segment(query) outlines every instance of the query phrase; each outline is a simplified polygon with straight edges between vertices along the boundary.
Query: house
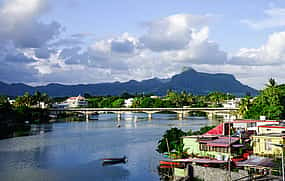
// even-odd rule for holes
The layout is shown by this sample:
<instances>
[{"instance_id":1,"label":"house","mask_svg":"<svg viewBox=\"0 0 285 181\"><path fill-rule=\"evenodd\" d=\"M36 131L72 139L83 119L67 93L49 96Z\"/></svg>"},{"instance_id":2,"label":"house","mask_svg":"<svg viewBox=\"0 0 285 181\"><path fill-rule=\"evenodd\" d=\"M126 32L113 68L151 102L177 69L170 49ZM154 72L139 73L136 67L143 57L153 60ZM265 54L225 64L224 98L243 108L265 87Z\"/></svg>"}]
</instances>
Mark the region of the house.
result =
<instances>
[{"instance_id":1,"label":"house","mask_svg":"<svg viewBox=\"0 0 285 181\"><path fill-rule=\"evenodd\" d=\"M236 98L236 99L227 100L223 103L222 104L224 108L238 108L239 106L239 102L242 100L240 98Z\"/></svg>"},{"instance_id":2,"label":"house","mask_svg":"<svg viewBox=\"0 0 285 181\"><path fill-rule=\"evenodd\" d=\"M255 134L258 132L258 128L261 126L272 125L278 125L281 123L278 121L274 121L268 120L270 121L264 120L266 121L260 120L237 120L233 121L221 123L217 126L211 130L204 134L207 135L224 135L228 136L229 134L229 128L230 128L232 133L235 133L246 132L250 134Z\"/></svg>"},{"instance_id":3,"label":"house","mask_svg":"<svg viewBox=\"0 0 285 181\"><path fill-rule=\"evenodd\" d=\"M276 125L280 124L280 121L270 120L237 120L232 122L232 126L234 130L239 130L251 132L255 134L258 133L258 129L260 126L271 125Z\"/></svg>"},{"instance_id":4,"label":"house","mask_svg":"<svg viewBox=\"0 0 285 181\"><path fill-rule=\"evenodd\" d=\"M69 98L63 102L58 104L58 103L52 105L52 107L57 108L66 108L70 107L68 108L83 107L88 106L88 101L83 97L79 95L80 96L75 97L71 97Z\"/></svg>"},{"instance_id":5,"label":"house","mask_svg":"<svg viewBox=\"0 0 285 181\"><path fill-rule=\"evenodd\" d=\"M264 125L258 126L257 133L258 134L267 134L276 133L279 134L277 133L281 134L279 133L285 133L285 125L283 124L272 124L268 125Z\"/></svg>"},{"instance_id":6,"label":"house","mask_svg":"<svg viewBox=\"0 0 285 181\"><path fill-rule=\"evenodd\" d=\"M80 96L75 97L71 97L69 98L65 101L68 105L68 107L83 107L88 106L88 101L83 97L79 95Z\"/></svg>"},{"instance_id":7,"label":"house","mask_svg":"<svg viewBox=\"0 0 285 181\"><path fill-rule=\"evenodd\" d=\"M197 136L187 136L183 137L184 150L185 148L189 154L194 156L195 157L208 157L213 158L219 160L228 160L229 158L229 149L231 146L231 155L234 156L238 156L240 152L240 149L245 146L239 143L240 139L241 138L235 137L214 136L212 135L201 135Z\"/></svg>"},{"instance_id":8,"label":"house","mask_svg":"<svg viewBox=\"0 0 285 181\"><path fill-rule=\"evenodd\" d=\"M8 96L8 100L11 105L13 105L15 103L15 99L10 99Z\"/></svg>"},{"instance_id":9,"label":"house","mask_svg":"<svg viewBox=\"0 0 285 181\"><path fill-rule=\"evenodd\" d=\"M285 134L283 133L269 133L271 134L256 135L252 136L253 149L253 153L256 155L267 156L280 156L282 152L282 148L275 145L273 144L284 144L285 142Z\"/></svg>"},{"instance_id":10,"label":"house","mask_svg":"<svg viewBox=\"0 0 285 181\"><path fill-rule=\"evenodd\" d=\"M129 99L124 100L124 107L131 107L134 100L133 98L129 98Z\"/></svg>"}]
</instances>

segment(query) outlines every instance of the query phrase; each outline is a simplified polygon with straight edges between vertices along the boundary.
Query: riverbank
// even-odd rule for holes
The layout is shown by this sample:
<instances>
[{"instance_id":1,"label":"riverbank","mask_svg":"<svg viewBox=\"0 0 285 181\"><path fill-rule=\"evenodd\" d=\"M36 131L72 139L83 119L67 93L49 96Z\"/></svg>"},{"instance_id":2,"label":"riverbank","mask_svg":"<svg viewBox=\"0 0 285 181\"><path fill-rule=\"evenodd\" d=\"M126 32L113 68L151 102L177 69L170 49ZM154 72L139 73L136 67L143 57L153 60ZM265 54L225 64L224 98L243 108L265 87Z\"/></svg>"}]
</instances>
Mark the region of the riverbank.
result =
<instances>
[{"instance_id":1,"label":"riverbank","mask_svg":"<svg viewBox=\"0 0 285 181\"><path fill-rule=\"evenodd\" d=\"M12 105L8 104L0 104L0 139L8 138L18 136L24 136L29 135L30 130L32 124L39 124L48 123L49 120L48 111L47 109L36 108L26 107L27 106L13 107Z\"/></svg>"}]
</instances>

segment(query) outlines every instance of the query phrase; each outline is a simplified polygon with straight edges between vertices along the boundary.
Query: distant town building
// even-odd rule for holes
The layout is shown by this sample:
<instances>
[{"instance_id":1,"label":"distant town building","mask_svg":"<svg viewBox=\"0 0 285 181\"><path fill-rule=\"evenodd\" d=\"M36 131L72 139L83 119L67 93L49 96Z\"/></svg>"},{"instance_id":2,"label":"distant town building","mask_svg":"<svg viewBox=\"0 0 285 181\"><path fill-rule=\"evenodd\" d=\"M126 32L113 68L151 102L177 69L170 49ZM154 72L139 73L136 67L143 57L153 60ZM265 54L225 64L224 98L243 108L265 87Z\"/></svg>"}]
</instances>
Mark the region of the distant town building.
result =
<instances>
[{"instance_id":1,"label":"distant town building","mask_svg":"<svg viewBox=\"0 0 285 181\"><path fill-rule=\"evenodd\" d=\"M65 101L68 105L68 107L84 107L88 105L88 101L83 97L79 95L80 96L75 97L71 97L69 98Z\"/></svg>"},{"instance_id":2,"label":"distant town building","mask_svg":"<svg viewBox=\"0 0 285 181\"><path fill-rule=\"evenodd\" d=\"M223 107L228 108L238 108L239 107L239 103L241 100L241 98L234 98L236 99L226 100L223 104L222 102Z\"/></svg>"},{"instance_id":3,"label":"distant town building","mask_svg":"<svg viewBox=\"0 0 285 181\"><path fill-rule=\"evenodd\" d=\"M80 96L75 97L71 97L64 101L64 102L57 104L53 104L53 107L60 108L71 108L80 107L84 107L88 106L88 101L83 97L79 95Z\"/></svg>"},{"instance_id":4,"label":"distant town building","mask_svg":"<svg viewBox=\"0 0 285 181\"><path fill-rule=\"evenodd\" d=\"M150 96L150 98L155 99L160 98L160 96Z\"/></svg>"},{"instance_id":5,"label":"distant town building","mask_svg":"<svg viewBox=\"0 0 285 181\"><path fill-rule=\"evenodd\" d=\"M131 107L134 99L133 98L129 98L129 99L124 100L124 107Z\"/></svg>"},{"instance_id":6,"label":"distant town building","mask_svg":"<svg viewBox=\"0 0 285 181\"><path fill-rule=\"evenodd\" d=\"M34 108L39 108L44 109L48 108L48 104L44 102L38 102L40 103L30 106Z\"/></svg>"},{"instance_id":7,"label":"distant town building","mask_svg":"<svg viewBox=\"0 0 285 181\"><path fill-rule=\"evenodd\" d=\"M8 96L8 100L11 105L15 103L15 99L10 99Z\"/></svg>"}]
</instances>

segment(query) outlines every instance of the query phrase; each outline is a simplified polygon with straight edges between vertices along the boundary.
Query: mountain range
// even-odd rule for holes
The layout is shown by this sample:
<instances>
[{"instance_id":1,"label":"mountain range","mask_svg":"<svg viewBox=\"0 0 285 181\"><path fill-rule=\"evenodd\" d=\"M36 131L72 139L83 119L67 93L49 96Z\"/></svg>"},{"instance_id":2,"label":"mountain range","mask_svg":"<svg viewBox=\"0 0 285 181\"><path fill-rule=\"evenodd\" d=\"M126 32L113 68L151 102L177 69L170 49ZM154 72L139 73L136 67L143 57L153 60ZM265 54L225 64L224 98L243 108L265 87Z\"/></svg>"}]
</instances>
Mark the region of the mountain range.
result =
<instances>
[{"instance_id":1,"label":"mountain range","mask_svg":"<svg viewBox=\"0 0 285 181\"><path fill-rule=\"evenodd\" d=\"M239 96L243 96L246 94L256 95L258 91L250 87L239 82L233 75L221 73L214 74L198 72L191 68L190 68L168 79L161 79L157 78L140 81L132 80L125 82L100 83L96 84L88 84L66 85L53 83L43 86L31 86L21 83L8 84L0 81L0 95L17 96L22 95L26 92L32 94L36 91L44 92L53 97L72 96L87 93L94 96L113 95L120 95L126 92L132 94L151 93L155 95L166 95L167 90L182 91L190 92L196 95L204 95L214 91L229 93Z\"/></svg>"}]
</instances>

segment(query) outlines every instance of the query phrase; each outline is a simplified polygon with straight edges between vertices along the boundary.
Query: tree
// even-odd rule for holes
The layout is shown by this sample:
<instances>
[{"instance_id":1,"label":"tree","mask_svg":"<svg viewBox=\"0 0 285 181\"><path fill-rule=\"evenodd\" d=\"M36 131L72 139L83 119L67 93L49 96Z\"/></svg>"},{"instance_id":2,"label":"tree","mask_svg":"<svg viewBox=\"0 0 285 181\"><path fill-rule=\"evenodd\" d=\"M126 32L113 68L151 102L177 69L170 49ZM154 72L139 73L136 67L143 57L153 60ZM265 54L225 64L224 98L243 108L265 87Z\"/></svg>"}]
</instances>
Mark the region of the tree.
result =
<instances>
[{"instance_id":1,"label":"tree","mask_svg":"<svg viewBox=\"0 0 285 181\"><path fill-rule=\"evenodd\" d=\"M178 147L176 146L181 143L181 137L186 135L187 134L180 129L176 128L172 128L168 130L167 130L163 136L161 140L159 140L157 150L160 153L168 152L173 150ZM169 149L168 147L169 145Z\"/></svg>"},{"instance_id":2,"label":"tree","mask_svg":"<svg viewBox=\"0 0 285 181\"><path fill-rule=\"evenodd\" d=\"M260 95L255 98L250 107L244 114L244 118L254 119L258 119L262 115L267 117L267 119L279 119L277 120L284 118L284 103L285 93L283 89L283 86L278 86L275 80L271 78L265 88L265 89L260 92Z\"/></svg>"},{"instance_id":3,"label":"tree","mask_svg":"<svg viewBox=\"0 0 285 181\"><path fill-rule=\"evenodd\" d=\"M8 98L5 96L0 96L0 105L9 103Z\"/></svg>"},{"instance_id":4,"label":"tree","mask_svg":"<svg viewBox=\"0 0 285 181\"><path fill-rule=\"evenodd\" d=\"M118 98L120 99L116 99L112 104L112 107L117 108L118 108L122 107L124 103L124 99Z\"/></svg>"},{"instance_id":5,"label":"tree","mask_svg":"<svg viewBox=\"0 0 285 181\"><path fill-rule=\"evenodd\" d=\"M140 103L140 107L145 108L149 108L153 107L155 101L153 101L155 100L149 97L145 97L143 98L142 99Z\"/></svg>"},{"instance_id":6,"label":"tree","mask_svg":"<svg viewBox=\"0 0 285 181\"><path fill-rule=\"evenodd\" d=\"M270 78L268 83L266 85L267 88L272 88L277 86L277 84L275 80L276 79Z\"/></svg>"},{"instance_id":7,"label":"tree","mask_svg":"<svg viewBox=\"0 0 285 181\"><path fill-rule=\"evenodd\" d=\"M248 96L247 96L242 99L241 100L239 104L239 107L238 114L242 116L246 114L246 113L249 109L251 105L250 101L250 97Z\"/></svg>"},{"instance_id":8,"label":"tree","mask_svg":"<svg viewBox=\"0 0 285 181\"><path fill-rule=\"evenodd\" d=\"M40 107L41 97L42 96L40 92L38 91L37 90L34 94L34 96L32 98L32 104L38 106L36 107Z\"/></svg>"},{"instance_id":9,"label":"tree","mask_svg":"<svg viewBox=\"0 0 285 181\"><path fill-rule=\"evenodd\" d=\"M13 105L18 106L31 106L33 104L33 100L31 95L27 92L22 96L20 96L16 97L15 102L15 104Z\"/></svg>"}]
</instances>

